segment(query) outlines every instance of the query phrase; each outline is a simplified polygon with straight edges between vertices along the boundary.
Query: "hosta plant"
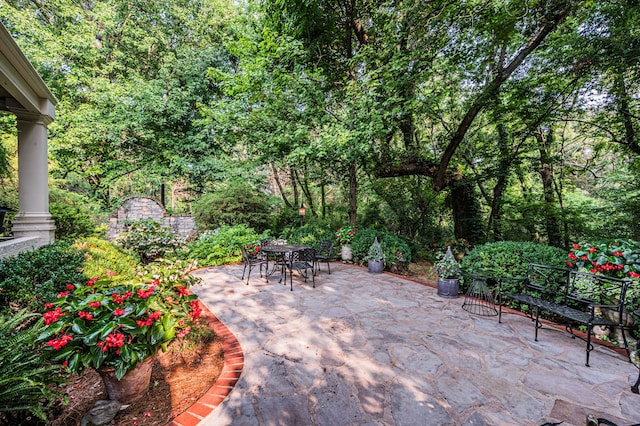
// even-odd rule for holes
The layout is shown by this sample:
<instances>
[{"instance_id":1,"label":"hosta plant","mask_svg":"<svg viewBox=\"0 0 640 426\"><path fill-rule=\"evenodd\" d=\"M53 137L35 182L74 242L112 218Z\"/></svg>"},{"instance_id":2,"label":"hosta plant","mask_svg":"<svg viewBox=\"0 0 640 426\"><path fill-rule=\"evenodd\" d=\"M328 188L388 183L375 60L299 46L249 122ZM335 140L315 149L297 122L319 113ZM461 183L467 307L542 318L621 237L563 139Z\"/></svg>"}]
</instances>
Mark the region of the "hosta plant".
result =
<instances>
[{"instance_id":1,"label":"hosta plant","mask_svg":"<svg viewBox=\"0 0 640 426\"><path fill-rule=\"evenodd\" d=\"M175 338L185 336L202 310L197 297L188 290L192 280L179 274L156 275L145 279L119 283L116 276L109 275L91 279L81 286L69 284L66 290L58 294L56 299L46 303L44 317L46 329L38 339L45 344L51 360L60 362L72 372L80 372L89 367L96 369L107 366L114 367L117 379L136 366L138 362L156 354L160 348L165 350L168 343Z\"/></svg>"}]
</instances>

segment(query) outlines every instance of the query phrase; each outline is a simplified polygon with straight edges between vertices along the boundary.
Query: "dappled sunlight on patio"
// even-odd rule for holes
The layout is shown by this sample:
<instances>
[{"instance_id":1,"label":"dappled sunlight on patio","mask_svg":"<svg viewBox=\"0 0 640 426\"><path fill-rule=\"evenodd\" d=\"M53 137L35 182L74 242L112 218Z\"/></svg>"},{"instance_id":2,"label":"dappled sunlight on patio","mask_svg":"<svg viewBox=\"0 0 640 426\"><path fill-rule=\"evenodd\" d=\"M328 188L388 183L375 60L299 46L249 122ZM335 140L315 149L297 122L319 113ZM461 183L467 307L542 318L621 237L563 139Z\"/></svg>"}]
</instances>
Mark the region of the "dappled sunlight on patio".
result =
<instances>
[{"instance_id":1,"label":"dappled sunlight on patio","mask_svg":"<svg viewBox=\"0 0 640 426\"><path fill-rule=\"evenodd\" d=\"M239 381L226 400L209 415L201 420L201 424L308 424L331 425L371 423L391 424L458 424L483 421L487 424L539 425L549 421L583 425L589 412L624 424L640 418L640 403L628 388L638 371L623 356L599 345L592 354L592 368L584 367L584 343L562 331L546 331L538 342L533 341L533 328L529 319L516 314L506 314L501 325L495 317L476 316L462 309L462 299L438 298L435 288L390 274L374 275L356 266L332 263L332 274L320 273L316 278L316 289L294 275L293 293L273 275L269 281L253 276L248 286L241 281L242 267L238 265L204 269L194 273L204 280L195 290L202 300L237 337L244 351L245 366Z\"/></svg>"}]
</instances>

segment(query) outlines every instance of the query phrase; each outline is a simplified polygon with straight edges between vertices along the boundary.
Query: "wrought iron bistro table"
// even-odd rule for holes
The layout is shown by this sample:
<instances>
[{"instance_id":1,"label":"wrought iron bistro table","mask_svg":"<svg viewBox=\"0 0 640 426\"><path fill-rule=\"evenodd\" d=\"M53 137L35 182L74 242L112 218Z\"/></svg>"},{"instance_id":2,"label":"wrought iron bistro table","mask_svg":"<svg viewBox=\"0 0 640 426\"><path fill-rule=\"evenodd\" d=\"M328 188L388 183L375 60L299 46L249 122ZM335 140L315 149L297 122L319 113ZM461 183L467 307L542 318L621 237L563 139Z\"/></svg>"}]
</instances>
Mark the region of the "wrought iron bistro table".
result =
<instances>
[{"instance_id":1,"label":"wrought iron bistro table","mask_svg":"<svg viewBox=\"0 0 640 426\"><path fill-rule=\"evenodd\" d=\"M286 254L311 248L310 246L298 244L269 244L261 247L260 251L266 255L267 265L266 279L268 283L269 278L279 266L281 271L279 283L282 281L284 270L284 260ZM275 258L274 264L270 272L269 269L268 261L270 257Z\"/></svg>"}]
</instances>

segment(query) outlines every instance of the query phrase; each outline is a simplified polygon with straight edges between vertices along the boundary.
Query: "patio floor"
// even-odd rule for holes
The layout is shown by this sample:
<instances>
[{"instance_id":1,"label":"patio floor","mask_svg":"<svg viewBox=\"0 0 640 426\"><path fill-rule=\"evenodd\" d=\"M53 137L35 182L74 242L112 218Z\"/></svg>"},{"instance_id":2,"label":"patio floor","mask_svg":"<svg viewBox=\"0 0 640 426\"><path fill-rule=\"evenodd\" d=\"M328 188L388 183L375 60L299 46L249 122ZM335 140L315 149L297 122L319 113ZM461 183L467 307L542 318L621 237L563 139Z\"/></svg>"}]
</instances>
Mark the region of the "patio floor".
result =
<instances>
[{"instance_id":1,"label":"patio floor","mask_svg":"<svg viewBox=\"0 0 640 426\"><path fill-rule=\"evenodd\" d=\"M241 282L242 265L203 269L196 272L204 281L193 290L239 341L244 355L244 367L238 381L218 406L194 415L200 425L539 425L549 422L560 422L564 425L585 425L587 413L603 417L621 426L640 422L640 396L629 391L639 372L624 356L598 344L591 355L591 367L585 367L585 343L564 331L545 328L541 330L538 343L533 341L533 323L519 314L505 314L501 325L495 317L478 316L461 309L463 298L448 299L437 296L435 288L389 274L374 275L359 267L333 263L331 276L324 269L316 278L316 289L294 276L294 292L273 278L268 283L255 272L248 286Z\"/></svg>"}]
</instances>

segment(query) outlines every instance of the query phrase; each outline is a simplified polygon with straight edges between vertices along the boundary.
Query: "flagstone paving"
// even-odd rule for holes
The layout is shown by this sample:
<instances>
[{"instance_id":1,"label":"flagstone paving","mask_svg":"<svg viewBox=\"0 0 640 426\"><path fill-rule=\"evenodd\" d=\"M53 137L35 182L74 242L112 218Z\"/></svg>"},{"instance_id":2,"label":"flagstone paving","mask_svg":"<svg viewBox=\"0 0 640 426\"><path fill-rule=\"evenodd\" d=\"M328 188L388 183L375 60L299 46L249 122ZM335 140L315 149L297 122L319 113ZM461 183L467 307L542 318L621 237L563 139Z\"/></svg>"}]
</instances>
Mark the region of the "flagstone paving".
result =
<instances>
[{"instance_id":1,"label":"flagstone paving","mask_svg":"<svg viewBox=\"0 0 640 426\"><path fill-rule=\"evenodd\" d=\"M241 349L231 344L240 360L236 376L221 397L200 400L197 409L185 414L191 424L216 425L534 425L562 421L564 425L584 425L588 413L606 418L621 426L640 422L640 396L629 391L639 372L624 356L598 344L591 356L591 367L585 367L585 343L562 330L541 329L538 343L533 341L533 323L519 314L505 314L501 325L496 318L474 315L460 308L464 298L450 299L437 296L435 288L389 274L374 275L359 267L333 263L330 276L324 269L316 278L316 289L294 275L294 292L272 277L269 283L255 275L247 286L241 281L242 265L201 269L196 272L204 281L193 289L205 304L239 341Z\"/></svg>"}]
</instances>

